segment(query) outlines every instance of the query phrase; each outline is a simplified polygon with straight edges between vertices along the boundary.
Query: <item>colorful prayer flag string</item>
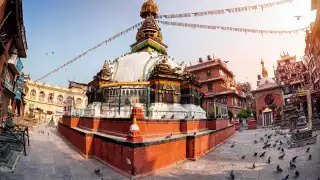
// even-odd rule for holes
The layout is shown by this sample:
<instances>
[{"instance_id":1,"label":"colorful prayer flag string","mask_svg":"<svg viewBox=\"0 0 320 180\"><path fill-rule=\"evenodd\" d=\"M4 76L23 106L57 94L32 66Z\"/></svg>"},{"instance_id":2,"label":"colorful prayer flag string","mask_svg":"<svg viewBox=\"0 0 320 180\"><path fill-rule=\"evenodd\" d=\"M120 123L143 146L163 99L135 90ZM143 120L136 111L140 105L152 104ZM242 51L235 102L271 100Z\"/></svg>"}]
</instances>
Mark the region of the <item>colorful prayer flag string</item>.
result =
<instances>
[{"instance_id":1,"label":"colorful prayer flag string","mask_svg":"<svg viewBox=\"0 0 320 180\"><path fill-rule=\"evenodd\" d=\"M259 8L262 11L267 8L270 8L276 6L282 5L287 3L291 3L295 0L282 0L280 1L272 2L263 4L248 6L233 8L222 9L218 10L214 10L199 12L188 13L174 14L164 15L160 15L156 18L162 19L163 18L168 18L166 19L173 18L177 18L196 17L201 16L216 15L220 15L230 13L234 13L252 11L257 11Z\"/></svg>"},{"instance_id":2,"label":"colorful prayer flag string","mask_svg":"<svg viewBox=\"0 0 320 180\"><path fill-rule=\"evenodd\" d=\"M81 54L76 57L72 59L66 63L55 69L50 72L42 77L36 80L36 82L40 81L46 78L52 74L58 71L63 68L64 68L70 64L78 60L82 57L86 55L88 53L100 47L104 44L106 44L106 45L112 41L125 34L126 34L131 31L141 26L143 22L141 22L134 25L119 33L118 33L110 38L102 42L90 49Z\"/></svg>"},{"instance_id":3,"label":"colorful prayer flag string","mask_svg":"<svg viewBox=\"0 0 320 180\"><path fill-rule=\"evenodd\" d=\"M172 22L168 21L156 20L160 23L166 25L178 26L185 27L196 28L207 29L216 30L231 31L236 32L253 33L257 33L262 35L265 34L286 34L299 33L299 32L307 30L309 27L310 29L310 25L306 26L306 27L294 30L268 30L252 29L240 28L221 26L206 25L198 24L185 23L177 22Z\"/></svg>"}]
</instances>

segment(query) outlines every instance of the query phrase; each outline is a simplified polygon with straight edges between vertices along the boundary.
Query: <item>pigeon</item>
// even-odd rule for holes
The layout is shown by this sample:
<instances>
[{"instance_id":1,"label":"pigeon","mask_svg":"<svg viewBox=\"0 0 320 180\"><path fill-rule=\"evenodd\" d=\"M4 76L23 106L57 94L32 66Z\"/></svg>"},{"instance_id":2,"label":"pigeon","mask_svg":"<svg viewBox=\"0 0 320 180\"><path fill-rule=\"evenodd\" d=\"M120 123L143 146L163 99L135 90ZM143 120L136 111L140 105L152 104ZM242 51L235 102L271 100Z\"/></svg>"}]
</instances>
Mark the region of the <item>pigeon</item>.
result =
<instances>
[{"instance_id":1,"label":"pigeon","mask_svg":"<svg viewBox=\"0 0 320 180\"><path fill-rule=\"evenodd\" d=\"M294 162L296 161L297 157L296 155L295 157L293 157L291 161Z\"/></svg>"},{"instance_id":2,"label":"pigeon","mask_svg":"<svg viewBox=\"0 0 320 180\"><path fill-rule=\"evenodd\" d=\"M282 148L280 147L276 148L279 150Z\"/></svg>"},{"instance_id":3,"label":"pigeon","mask_svg":"<svg viewBox=\"0 0 320 180\"><path fill-rule=\"evenodd\" d=\"M277 173L278 172L282 172L283 171L280 167L279 164L276 168Z\"/></svg>"},{"instance_id":4,"label":"pigeon","mask_svg":"<svg viewBox=\"0 0 320 180\"><path fill-rule=\"evenodd\" d=\"M93 171L97 174L100 173L100 169L96 169Z\"/></svg>"},{"instance_id":5,"label":"pigeon","mask_svg":"<svg viewBox=\"0 0 320 180\"><path fill-rule=\"evenodd\" d=\"M265 137L269 135L265 134L264 137L265 135Z\"/></svg>"},{"instance_id":6,"label":"pigeon","mask_svg":"<svg viewBox=\"0 0 320 180\"><path fill-rule=\"evenodd\" d=\"M171 134L165 137L165 139L171 138L172 136L172 132Z\"/></svg>"},{"instance_id":7,"label":"pigeon","mask_svg":"<svg viewBox=\"0 0 320 180\"><path fill-rule=\"evenodd\" d=\"M260 137L260 140L263 141L265 139L262 137Z\"/></svg>"},{"instance_id":8,"label":"pigeon","mask_svg":"<svg viewBox=\"0 0 320 180\"><path fill-rule=\"evenodd\" d=\"M233 171L234 170L231 170L230 175L231 180L234 180L235 178Z\"/></svg>"},{"instance_id":9,"label":"pigeon","mask_svg":"<svg viewBox=\"0 0 320 180\"><path fill-rule=\"evenodd\" d=\"M271 137L271 135L270 135L266 138L270 139Z\"/></svg>"},{"instance_id":10,"label":"pigeon","mask_svg":"<svg viewBox=\"0 0 320 180\"><path fill-rule=\"evenodd\" d=\"M285 153L277 158L280 160L282 160L284 158L285 154Z\"/></svg>"},{"instance_id":11,"label":"pigeon","mask_svg":"<svg viewBox=\"0 0 320 180\"><path fill-rule=\"evenodd\" d=\"M308 153L310 149L310 147L308 147L306 151Z\"/></svg>"},{"instance_id":12,"label":"pigeon","mask_svg":"<svg viewBox=\"0 0 320 180\"><path fill-rule=\"evenodd\" d=\"M260 156L260 157L264 157L264 156L266 152L264 151Z\"/></svg>"},{"instance_id":13,"label":"pigeon","mask_svg":"<svg viewBox=\"0 0 320 180\"><path fill-rule=\"evenodd\" d=\"M272 145L270 144L266 144L267 147L270 147Z\"/></svg>"},{"instance_id":14,"label":"pigeon","mask_svg":"<svg viewBox=\"0 0 320 180\"><path fill-rule=\"evenodd\" d=\"M165 119L166 115L164 115L160 118L162 119Z\"/></svg>"},{"instance_id":15,"label":"pigeon","mask_svg":"<svg viewBox=\"0 0 320 180\"><path fill-rule=\"evenodd\" d=\"M265 145L261 148L266 149L267 147L267 145Z\"/></svg>"},{"instance_id":16,"label":"pigeon","mask_svg":"<svg viewBox=\"0 0 320 180\"><path fill-rule=\"evenodd\" d=\"M297 20L301 20L299 19L303 16L294 16Z\"/></svg>"},{"instance_id":17,"label":"pigeon","mask_svg":"<svg viewBox=\"0 0 320 180\"><path fill-rule=\"evenodd\" d=\"M193 120L195 116L192 116L192 118Z\"/></svg>"},{"instance_id":18,"label":"pigeon","mask_svg":"<svg viewBox=\"0 0 320 180\"><path fill-rule=\"evenodd\" d=\"M257 156L257 152L255 152L254 154L255 158Z\"/></svg>"},{"instance_id":19,"label":"pigeon","mask_svg":"<svg viewBox=\"0 0 320 180\"><path fill-rule=\"evenodd\" d=\"M280 140L276 140L275 143L278 143L279 141Z\"/></svg>"},{"instance_id":20,"label":"pigeon","mask_svg":"<svg viewBox=\"0 0 320 180\"><path fill-rule=\"evenodd\" d=\"M256 168L255 163L253 163L252 167L254 170L255 166Z\"/></svg>"},{"instance_id":21,"label":"pigeon","mask_svg":"<svg viewBox=\"0 0 320 180\"><path fill-rule=\"evenodd\" d=\"M255 140L254 139L253 143L256 144L259 142Z\"/></svg>"},{"instance_id":22,"label":"pigeon","mask_svg":"<svg viewBox=\"0 0 320 180\"><path fill-rule=\"evenodd\" d=\"M186 120L188 117L188 115L186 115L185 118Z\"/></svg>"},{"instance_id":23,"label":"pigeon","mask_svg":"<svg viewBox=\"0 0 320 180\"><path fill-rule=\"evenodd\" d=\"M228 63L230 61L223 61L224 63Z\"/></svg>"},{"instance_id":24,"label":"pigeon","mask_svg":"<svg viewBox=\"0 0 320 180\"><path fill-rule=\"evenodd\" d=\"M244 154L241 158L242 160L245 159L245 155Z\"/></svg>"},{"instance_id":25,"label":"pigeon","mask_svg":"<svg viewBox=\"0 0 320 180\"><path fill-rule=\"evenodd\" d=\"M300 172L298 171L297 172L296 170L295 175L297 178L300 174Z\"/></svg>"},{"instance_id":26,"label":"pigeon","mask_svg":"<svg viewBox=\"0 0 320 180\"><path fill-rule=\"evenodd\" d=\"M291 160L289 164L291 169L297 168L295 167L297 166L293 163L292 162Z\"/></svg>"},{"instance_id":27,"label":"pigeon","mask_svg":"<svg viewBox=\"0 0 320 180\"><path fill-rule=\"evenodd\" d=\"M236 144L233 144L229 147L233 148L235 145Z\"/></svg>"},{"instance_id":28,"label":"pigeon","mask_svg":"<svg viewBox=\"0 0 320 180\"><path fill-rule=\"evenodd\" d=\"M274 143L273 146L274 148L276 145L276 143Z\"/></svg>"},{"instance_id":29,"label":"pigeon","mask_svg":"<svg viewBox=\"0 0 320 180\"><path fill-rule=\"evenodd\" d=\"M282 180L288 180L289 178L289 174L286 175L286 176L281 179Z\"/></svg>"},{"instance_id":30,"label":"pigeon","mask_svg":"<svg viewBox=\"0 0 320 180\"><path fill-rule=\"evenodd\" d=\"M308 160L311 160L312 159L312 155L311 154L308 156Z\"/></svg>"},{"instance_id":31,"label":"pigeon","mask_svg":"<svg viewBox=\"0 0 320 180\"><path fill-rule=\"evenodd\" d=\"M171 119L174 119L174 113L171 117Z\"/></svg>"},{"instance_id":32,"label":"pigeon","mask_svg":"<svg viewBox=\"0 0 320 180\"><path fill-rule=\"evenodd\" d=\"M268 139L264 144L264 145L268 144Z\"/></svg>"},{"instance_id":33,"label":"pigeon","mask_svg":"<svg viewBox=\"0 0 320 180\"><path fill-rule=\"evenodd\" d=\"M284 152L284 149L282 148L281 147L281 151Z\"/></svg>"},{"instance_id":34,"label":"pigeon","mask_svg":"<svg viewBox=\"0 0 320 180\"><path fill-rule=\"evenodd\" d=\"M283 144L281 140L279 142L281 146Z\"/></svg>"},{"instance_id":35,"label":"pigeon","mask_svg":"<svg viewBox=\"0 0 320 180\"><path fill-rule=\"evenodd\" d=\"M268 158L268 162L270 165L271 161L271 157Z\"/></svg>"}]
</instances>

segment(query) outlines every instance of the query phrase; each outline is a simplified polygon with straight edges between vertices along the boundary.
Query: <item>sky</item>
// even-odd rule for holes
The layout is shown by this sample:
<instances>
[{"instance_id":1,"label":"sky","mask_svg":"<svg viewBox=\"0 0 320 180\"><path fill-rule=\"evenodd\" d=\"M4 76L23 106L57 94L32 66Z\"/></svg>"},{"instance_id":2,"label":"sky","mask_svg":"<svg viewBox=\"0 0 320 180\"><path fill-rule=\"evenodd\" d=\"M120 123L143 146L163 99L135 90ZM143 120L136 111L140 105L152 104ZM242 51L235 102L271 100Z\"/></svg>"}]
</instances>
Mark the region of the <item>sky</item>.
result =
<instances>
[{"instance_id":1,"label":"sky","mask_svg":"<svg viewBox=\"0 0 320 180\"><path fill-rule=\"evenodd\" d=\"M143 20L139 15L143 0L53 0L49 1L39 0L23 0L23 7L24 23L26 27L26 36L28 45L27 58L23 60L25 73L30 73L31 79L35 80L103 41L123 30ZM168 47L168 54L178 61L190 62L196 64L199 58L211 55L224 61L230 61L227 65L230 70L234 72L237 82L250 82L255 89L257 77L261 72L261 59L265 60L265 65L269 73L269 77L273 77L273 68L283 51L287 52L291 55L296 55L298 60L304 55L305 41L305 32L288 35L265 35L215 30L195 29L164 25L160 24L163 35L163 41ZM290 30L302 28L314 21L316 12L311 10L311 0L294 0L293 2L254 12L244 12L210 16L172 19L167 20L178 22L184 22L211 25L272 30ZM134 43L137 30L134 30L112 42L107 46L103 46L88 54L75 62L46 78L41 82L67 87L68 79L87 84L101 68L105 60L113 60L125 53L130 52L130 45ZM170 14L202 11L231 8L274 2L278 0L164 0L155 0L159 7L159 14ZM299 21L293 16L301 15L303 17Z\"/></svg>"}]
</instances>

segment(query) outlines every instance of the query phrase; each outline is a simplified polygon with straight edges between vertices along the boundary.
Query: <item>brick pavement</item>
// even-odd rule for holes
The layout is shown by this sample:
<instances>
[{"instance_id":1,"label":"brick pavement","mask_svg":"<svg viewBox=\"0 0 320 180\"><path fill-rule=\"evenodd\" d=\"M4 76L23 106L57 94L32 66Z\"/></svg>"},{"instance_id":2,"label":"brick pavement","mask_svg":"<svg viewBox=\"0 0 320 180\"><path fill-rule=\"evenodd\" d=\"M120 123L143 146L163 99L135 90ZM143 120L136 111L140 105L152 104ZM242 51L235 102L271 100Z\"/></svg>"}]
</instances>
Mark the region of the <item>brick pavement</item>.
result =
<instances>
[{"instance_id":1,"label":"brick pavement","mask_svg":"<svg viewBox=\"0 0 320 180\"><path fill-rule=\"evenodd\" d=\"M317 180L318 175L320 177L320 154L319 137L317 144L310 146L313 157L311 161L306 160L308 155L305 151L306 147L290 149L286 149L286 143L281 146L284 147L286 155L283 160L278 160L277 157L282 154L275 148L262 149L261 141L257 144L252 143L254 138L258 140L262 137L267 133L274 133L270 130L258 129L260 130L237 132L231 139L214 150L205 155L196 161L189 161L187 160L183 162L164 169L151 176L143 178L143 180L173 180L177 179L189 180L193 179L200 180L225 180L229 179L228 173L233 169L237 180L265 180L280 179L290 173L290 179ZM94 159L86 160L66 144L60 137L56 135L56 130L50 130L42 127L35 128L31 138L30 146L28 149L28 156L21 155L16 172L12 174L0 174L0 177L4 177L8 180L65 180L93 180L102 178L105 180L109 179L116 180L129 179L114 171L107 166ZM300 178L291 178L295 170L288 169L290 159L296 155L298 156L296 164L297 168L301 173ZM260 153L266 150L266 154L264 158L253 157L254 152ZM285 143L285 137L278 135L269 140L272 144L275 140L280 139ZM282 167L283 173L275 173L275 168L278 164ZM101 176L97 176L92 172L98 168L101 170ZM45 135L36 133L39 130L45 130ZM254 169L250 168L255 161L257 167ZM269 156L271 156L271 164L266 163ZM247 155L244 160L239 159L243 155ZM229 147L235 142L235 148ZM46 132L50 133L49 137Z\"/></svg>"}]
</instances>

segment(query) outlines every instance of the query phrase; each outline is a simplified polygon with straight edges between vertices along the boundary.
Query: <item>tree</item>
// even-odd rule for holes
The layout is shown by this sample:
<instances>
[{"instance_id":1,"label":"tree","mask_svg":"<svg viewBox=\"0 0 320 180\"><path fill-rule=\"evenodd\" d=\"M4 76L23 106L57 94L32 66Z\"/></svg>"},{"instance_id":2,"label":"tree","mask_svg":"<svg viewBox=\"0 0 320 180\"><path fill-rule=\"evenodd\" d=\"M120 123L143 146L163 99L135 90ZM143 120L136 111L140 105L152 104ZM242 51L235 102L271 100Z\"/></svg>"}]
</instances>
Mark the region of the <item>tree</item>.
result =
<instances>
[{"instance_id":1,"label":"tree","mask_svg":"<svg viewBox=\"0 0 320 180\"><path fill-rule=\"evenodd\" d=\"M246 119L251 116L251 111L248 109L242 109L237 115L238 118L241 119Z\"/></svg>"},{"instance_id":2,"label":"tree","mask_svg":"<svg viewBox=\"0 0 320 180\"><path fill-rule=\"evenodd\" d=\"M257 120L257 116L256 112L253 112L254 119Z\"/></svg>"},{"instance_id":3,"label":"tree","mask_svg":"<svg viewBox=\"0 0 320 180\"><path fill-rule=\"evenodd\" d=\"M234 116L235 115L231 112L233 111L228 111L228 116L230 121Z\"/></svg>"}]
</instances>

